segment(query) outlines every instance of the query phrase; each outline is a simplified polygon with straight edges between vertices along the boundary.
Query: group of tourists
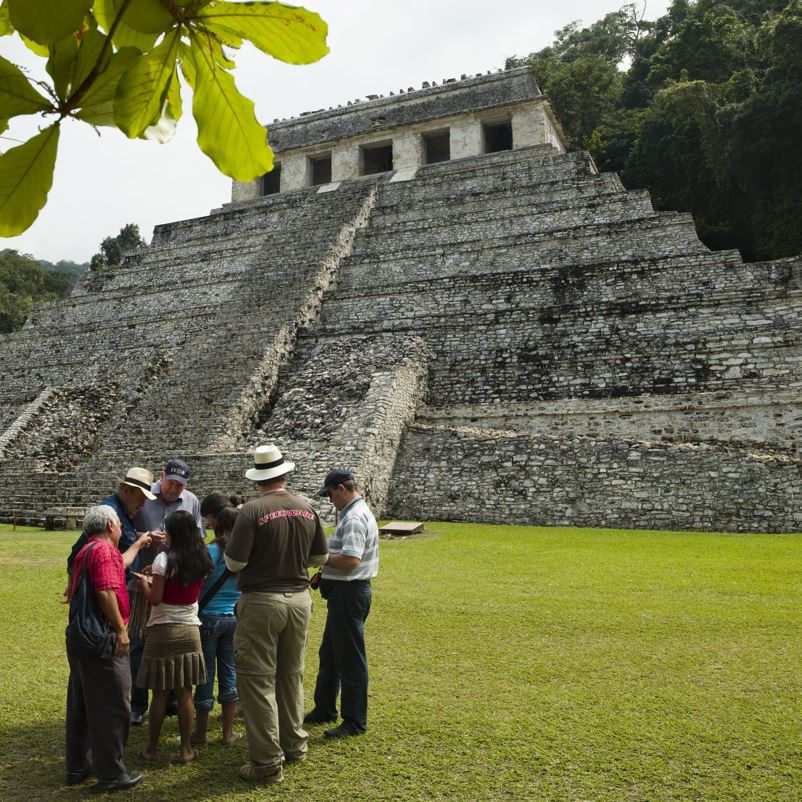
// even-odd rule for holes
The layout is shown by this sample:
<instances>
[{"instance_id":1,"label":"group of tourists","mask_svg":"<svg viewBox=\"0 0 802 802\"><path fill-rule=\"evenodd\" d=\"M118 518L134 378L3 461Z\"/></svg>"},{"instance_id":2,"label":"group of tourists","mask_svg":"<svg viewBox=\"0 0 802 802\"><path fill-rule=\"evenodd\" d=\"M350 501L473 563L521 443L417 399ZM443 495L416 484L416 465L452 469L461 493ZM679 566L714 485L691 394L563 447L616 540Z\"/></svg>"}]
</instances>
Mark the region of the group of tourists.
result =
<instances>
[{"instance_id":1,"label":"group of tourists","mask_svg":"<svg viewBox=\"0 0 802 802\"><path fill-rule=\"evenodd\" d=\"M318 494L329 498L339 514L337 525L328 542L318 515L308 503L287 490L287 477L294 467L274 445L258 447L245 477L254 482L259 496L249 501L217 491L200 501L187 488L191 468L181 459L169 460L158 480L145 468L133 467L120 479L116 492L86 513L82 533L68 557L70 621L67 631L67 654L70 668L66 721L66 785L76 785L95 775L94 792L125 790L142 782L143 773L127 771L124 758L130 728L148 719L148 740L138 757L146 763L158 762L161 727L168 712L177 715L180 735L179 764L189 764L198 757L197 747L207 743L216 676L222 716L221 742L228 746L240 738L233 728L238 706L244 718L250 761L238 770L243 779L270 784L283 781L283 766L305 760L309 736L304 725L336 724L323 732L327 738L351 737L366 732L368 672L363 627L371 607L371 580L378 572L378 529L374 516L357 490L354 474L340 467L329 471ZM313 579L328 607L312 710L304 714L304 652L312 609L309 569L320 569ZM74 632L82 614L79 591L91 592L105 634L99 646L91 648ZM214 540L206 545L206 524L214 529Z\"/></svg>"}]
</instances>

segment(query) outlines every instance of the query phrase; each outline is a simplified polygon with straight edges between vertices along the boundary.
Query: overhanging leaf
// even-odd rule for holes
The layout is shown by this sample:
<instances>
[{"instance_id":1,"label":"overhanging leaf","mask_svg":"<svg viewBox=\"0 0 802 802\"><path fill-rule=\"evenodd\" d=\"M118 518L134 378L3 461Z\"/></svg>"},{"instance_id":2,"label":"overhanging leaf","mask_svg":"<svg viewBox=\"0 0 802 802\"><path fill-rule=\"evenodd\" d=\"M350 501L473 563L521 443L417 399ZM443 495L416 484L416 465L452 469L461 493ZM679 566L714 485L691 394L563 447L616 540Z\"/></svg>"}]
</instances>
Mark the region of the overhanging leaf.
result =
<instances>
[{"instance_id":1,"label":"overhanging leaf","mask_svg":"<svg viewBox=\"0 0 802 802\"><path fill-rule=\"evenodd\" d=\"M34 221L46 201L52 182L59 136L59 124L56 123L23 144L13 148L0 155L0 236L16 236L28 228Z\"/></svg>"},{"instance_id":2,"label":"overhanging leaf","mask_svg":"<svg viewBox=\"0 0 802 802\"><path fill-rule=\"evenodd\" d=\"M108 56L104 57L103 63L98 64L104 46L108 38L96 29L90 29L83 32L79 42L78 55L73 71L72 85L74 91L80 87L95 67L98 66L98 71L102 72L108 64Z\"/></svg>"},{"instance_id":3,"label":"overhanging leaf","mask_svg":"<svg viewBox=\"0 0 802 802\"><path fill-rule=\"evenodd\" d=\"M36 113L51 108L50 102L34 89L22 71L15 65L0 56L0 110L2 110L3 119L7 120L18 115Z\"/></svg>"},{"instance_id":4,"label":"overhanging leaf","mask_svg":"<svg viewBox=\"0 0 802 802\"><path fill-rule=\"evenodd\" d=\"M237 3L222 0L197 11L196 20L213 32L228 37L234 36L249 40L260 50L280 60L294 64L305 64L317 61L329 52L326 42L328 26L317 13L298 7L287 6L277 2L257 2Z\"/></svg>"},{"instance_id":5,"label":"overhanging leaf","mask_svg":"<svg viewBox=\"0 0 802 802\"><path fill-rule=\"evenodd\" d=\"M140 54L137 48L131 47L125 47L113 54L106 68L94 82L81 100L81 108L74 116L96 126L115 126L114 113L114 99L120 79Z\"/></svg>"},{"instance_id":6,"label":"overhanging leaf","mask_svg":"<svg viewBox=\"0 0 802 802\"><path fill-rule=\"evenodd\" d=\"M201 149L225 175L245 183L270 171L273 166L273 154L267 143L266 131L256 119L253 102L241 95L237 90L232 76L217 64L213 53L208 50L201 39L191 34L191 48L182 48L182 61L192 63L185 73L193 87L193 113L198 129L197 141Z\"/></svg>"},{"instance_id":7,"label":"overhanging leaf","mask_svg":"<svg viewBox=\"0 0 802 802\"><path fill-rule=\"evenodd\" d=\"M49 46L49 56L46 66L47 71L53 80L53 84L57 97L62 101L66 100L70 93L72 82L73 68L78 55L78 43L75 36L71 34L62 40Z\"/></svg>"},{"instance_id":8,"label":"overhanging leaf","mask_svg":"<svg viewBox=\"0 0 802 802\"><path fill-rule=\"evenodd\" d=\"M20 37L27 48L35 54L41 57L48 57L49 51L47 45L40 44L20 33Z\"/></svg>"},{"instance_id":9,"label":"overhanging leaf","mask_svg":"<svg viewBox=\"0 0 802 802\"><path fill-rule=\"evenodd\" d=\"M177 29L151 52L140 56L123 76L118 85L115 100L114 116L117 126L128 136L132 138L138 137L150 126L156 123L159 119L171 78L175 74L177 50L180 39L180 29Z\"/></svg>"},{"instance_id":10,"label":"overhanging leaf","mask_svg":"<svg viewBox=\"0 0 802 802\"><path fill-rule=\"evenodd\" d=\"M7 2L2 2L0 5L0 36L4 36L12 34L14 30L13 26L10 21L9 12Z\"/></svg>"},{"instance_id":11,"label":"overhanging leaf","mask_svg":"<svg viewBox=\"0 0 802 802\"><path fill-rule=\"evenodd\" d=\"M127 47L135 47L144 53L151 50L159 37L159 33L142 33L127 26L124 22L120 22L116 28L112 37L113 44L120 49ZM100 27L108 33L111 29L116 16L116 0L96 0L93 9L93 13Z\"/></svg>"},{"instance_id":12,"label":"overhanging leaf","mask_svg":"<svg viewBox=\"0 0 802 802\"><path fill-rule=\"evenodd\" d=\"M143 138L161 143L169 141L174 135L178 121L182 114L182 105L178 73L177 69L171 79L158 122L145 130Z\"/></svg>"},{"instance_id":13,"label":"overhanging leaf","mask_svg":"<svg viewBox=\"0 0 802 802\"><path fill-rule=\"evenodd\" d=\"M93 0L7 0L9 8L10 20L16 30L40 44L50 44L60 41L80 28L84 15L89 11Z\"/></svg>"},{"instance_id":14,"label":"overhanging leaf","mask_svg":"<svg viewBox=\"0 0 802 802\"><path fill-rule=\"evenodd\" d=\"M174 25L176 20L159 0L131 0L121 20L129 27L137 31L147 33L162 33ZM122 5L123 0L112 0L116 13ZM182 5L180 2L175 5Z\"/></svg>"}]
</instances>

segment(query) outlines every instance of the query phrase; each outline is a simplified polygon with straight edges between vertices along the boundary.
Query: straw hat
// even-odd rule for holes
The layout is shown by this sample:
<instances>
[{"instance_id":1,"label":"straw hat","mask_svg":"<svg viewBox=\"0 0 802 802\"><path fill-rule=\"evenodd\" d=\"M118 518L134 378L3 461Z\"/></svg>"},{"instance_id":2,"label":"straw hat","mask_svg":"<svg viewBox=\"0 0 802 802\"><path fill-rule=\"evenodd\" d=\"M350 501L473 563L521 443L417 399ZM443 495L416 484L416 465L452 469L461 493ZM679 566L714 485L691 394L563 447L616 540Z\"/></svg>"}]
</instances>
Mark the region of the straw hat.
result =
<instances>
[{"instance_id":1,"label":"straw hat","mask_svg":"<svg viewBox=\"0 0 802 802\"><path fill-rule=\"evenodd\" d=\"M128 471L125 477L119 480L119 483L140 489L148 499L153 500L157 497L151 491L151 487L154 482L154 477L152 473L144 468L136 467L132 467Z\"/></svg>"},{"instance_id":2,"label":"straw hat","mask_svg":"<svg viewBox=\"0 0 802 802\"><path fill-rule=\"evenodd\" d=\"M252 481L263 481L278 477L290 472L295 468L295 464L284 459L278 447L271 445L257 447L254 453L254 467L245 472L246 478Z\"/></svg>"}]
</instances>

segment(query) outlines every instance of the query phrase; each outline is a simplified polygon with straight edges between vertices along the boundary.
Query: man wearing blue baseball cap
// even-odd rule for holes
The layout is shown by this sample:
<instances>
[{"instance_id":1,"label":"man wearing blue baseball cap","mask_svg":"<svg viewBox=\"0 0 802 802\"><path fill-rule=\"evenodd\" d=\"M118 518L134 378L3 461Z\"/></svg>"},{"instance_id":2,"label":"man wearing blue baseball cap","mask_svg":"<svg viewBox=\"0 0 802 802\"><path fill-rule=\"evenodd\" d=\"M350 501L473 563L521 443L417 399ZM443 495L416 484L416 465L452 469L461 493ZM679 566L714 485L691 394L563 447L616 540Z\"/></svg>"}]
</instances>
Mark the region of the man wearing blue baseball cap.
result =
<instances>
[{"instance_id":1,"label":"man wearing blue baseball cap","mask_svg":"<svg viewBox=\"0 0 802 802\"><path fill-rule=\"evenodd\" d=\"M337 738L363 734L367 727L368 669L364 637L364 623L370 611L372 597L371 580L378 574L378 528L375 518L362 496L356 491L356 477L346 468L335 468L329 472L318 495L328 497L339 513L338 523L329 540L329 553L321 572L320 591L328 606L327 618L319 654L319 668L314 696L315 707L303 718L306 724L337 722L337 698L339 694L342 720L339 726L323 731L327 738Z\"/></svg>"}]
</instances>

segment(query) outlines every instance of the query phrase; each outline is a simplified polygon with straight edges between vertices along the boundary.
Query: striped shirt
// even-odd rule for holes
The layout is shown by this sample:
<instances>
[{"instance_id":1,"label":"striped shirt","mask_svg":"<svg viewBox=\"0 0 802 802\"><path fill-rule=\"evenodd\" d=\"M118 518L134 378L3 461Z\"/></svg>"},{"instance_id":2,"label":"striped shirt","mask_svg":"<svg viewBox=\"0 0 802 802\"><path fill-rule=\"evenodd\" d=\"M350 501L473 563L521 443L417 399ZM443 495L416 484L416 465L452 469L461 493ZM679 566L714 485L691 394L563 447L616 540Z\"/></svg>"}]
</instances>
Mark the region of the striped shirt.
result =
<instances>
[{"instance_id":1,"label":"striped shirt","mask_svg":"<svg viewBox=\"0 0 802 802\"><path fill-rule=\"evenodd\" d=\"M322 577L326 579L347 581L371 579L377 575L379 561L378 538L378 527L375 518L361 495L353 500L341 510L338 523L329 540L329 552L360 558L360 564L350 571L335 568L325 564L322 569Z\"/></svg>"}]
</instances>

